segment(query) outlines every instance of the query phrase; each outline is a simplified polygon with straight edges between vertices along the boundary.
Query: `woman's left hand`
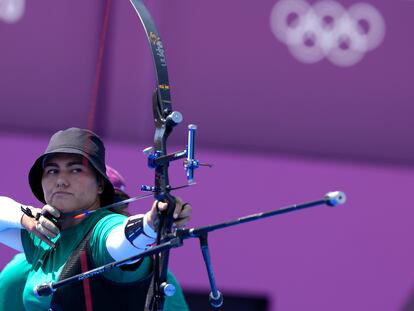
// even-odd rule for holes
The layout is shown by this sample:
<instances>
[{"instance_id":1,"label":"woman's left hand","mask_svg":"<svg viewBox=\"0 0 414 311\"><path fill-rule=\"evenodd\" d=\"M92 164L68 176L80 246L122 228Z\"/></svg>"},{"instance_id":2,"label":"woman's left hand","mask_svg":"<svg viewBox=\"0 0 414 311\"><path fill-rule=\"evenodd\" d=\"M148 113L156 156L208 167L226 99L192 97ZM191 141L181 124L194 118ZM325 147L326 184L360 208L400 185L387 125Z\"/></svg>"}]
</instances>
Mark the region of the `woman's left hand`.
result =
<instances>
[{"instance_id":1,"label":"woman's left hand","mask_svg":"<svg viewBox=\"0 0 414 311\"><path fill-rule=\"evenodd\" d=\"M175 197L176 203L173 216L174 220L173 225L177 228L184 228L186 224L187 224L191 217L192 211L192 206L188 203L184 203L182 199L178 197ZM155 232L157 230L159 222L159 211L163 211L168 208L168 204L160 201L155 201L152 206L151 210L145 215L147 222Z\"/></svg>"}]
</instances>

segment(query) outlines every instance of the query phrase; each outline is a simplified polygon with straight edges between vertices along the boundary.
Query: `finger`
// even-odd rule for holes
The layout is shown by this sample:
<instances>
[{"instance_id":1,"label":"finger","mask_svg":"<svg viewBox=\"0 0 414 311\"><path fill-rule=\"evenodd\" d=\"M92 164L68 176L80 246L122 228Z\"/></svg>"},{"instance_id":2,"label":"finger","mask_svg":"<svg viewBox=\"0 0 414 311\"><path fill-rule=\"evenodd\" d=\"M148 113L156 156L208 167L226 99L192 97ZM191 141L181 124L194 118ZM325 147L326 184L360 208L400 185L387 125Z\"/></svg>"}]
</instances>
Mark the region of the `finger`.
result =
<instances>
[{"instance_id":1,"label":"finger","mask_svg":"<svg viewBox=\"0 0 414 311\"><path fill-rule=\"evenodd\" d=\"M174 210L173 218L175 219L179 217L179 215L181 212L183 204L181 200L178 198L177 198Z\"/></svg>"},{"instance_id":2,"label":"finger","mask_svg":"<svg viewBox=\"0 0 414 311\"><path fill-rule=\"evenodd\" d=\"M185 218L189 218L191 216L192 212L192 210L190 209L186 209L182 211L181 212L178 216L178 217L175 218L175 220L179 220Z\"/></svg>"},{"instance_id":3,"label":"finger","mask_svg":"<svg viewBox=\"0 0 414 311\"><path fill-rule=\"evenodd\" d=\"M178 205L177 203L174 213L174 219L176 219L186 217L191 214L192 210L192 208L190 204L188 203Z\"/></svg>"},{"instance_id":4,"label":"finger","mask_svg":"<svg viewBox=\"0 0 414 311\"><path fill-rule=\"evenodd\" d=\"M49 231L54 234L53 238L54 237L58 234L59 234L60 230L59 229L53 222L46 218L42 216L41 218L40 216L39 222L41 225L41 226L45 228Z\"/></svg>"},{"instance_id":5,"label":"finger","mask_svg":"<svg viewBox=\"0 0 414 311\"><path fill-rule=\"evenodd\" d=\"M51 247L55 247L55 244L52 242L43 234L37 229L41 227L41 226L39 223L32 218L30 218L26 216L24 216L24 224L22 221L22 224L26 230L27 230L32 233L43 241Z\"/></svg>"},{"instance_id":6,"label":"finger","mask_svg":"<svg viewBox=\"0 0 414 311\"><path fill-rule=\"evenodd\" d=\"M168 207L168 203L159 201L156 201L156 207L158 211L163 211L167 209Z\"/></svg>"},{"instance_id":7,"label":"finger","mask_svg":"<svg viewBox=\"0 0 414 311\"><path fill-rule=\"evenodd\" d=\"M178 228L184 228L186 224L187 224L191 217L189 215L188 217L182 218L180 218L174 221L174 225Z\"/></svg>"},{"instance_id":8,"label":"finger","mask_svg":"<svg viewBox=\"0 0 414 311\"><path fill-rule=\"evenodd\" d=\"M51 247L55 247L55 244L51 241L46 236L41 233L38 229L40 226L40 224L36 226L36 230L34 230L31 232L35 235Z\"/></svg>"},{"instance_id":9,"label":"finger","mask_svg":"<svg viewBox=\"0 0 414 311\"><path fill-rule=\"evenodd\" d=\"M36 226L37 231L38 231L45 236L49 238L53 238L57 236L55 235L58 235L51 231L47 228L43 226L42 225L39 221L38 224Z\"/></svg>"},{"instance_id":10,"label":"finger","mask_svg":"<svg viewBox=\"0 0 414 311\"><path fill-rule=\"evenodd\" d=\"M178 204L183 205L184 203L184 202L181 197L177 197L179 196L175 197L176 201L176 205L178 202Z\"/></svg>"},{"instance_id":11,"label":"finger","mask_svg":"<svg viewBox=\"0 0 414 311\"><path fill-rule=\"evenodd\" d=\"M54 207L50 205L45 205L42 209L42 213L44 213L44 211L48 212L52 215L54 216L52 217L59 218L60 216L60 211L58 210Z\"/></svg>"},{"instance_id":12,"label":"finger","mask_svg":"<svg viewBox=\"0 0 414 311\"><path fill-rule=\"evenodd\" d=\"M57 237L55 236L57 235L46 228L44 227L39 223L36 227L36 230L42 234L43 235L50 239L51 238Z\"/></svg>"}]
</instances>

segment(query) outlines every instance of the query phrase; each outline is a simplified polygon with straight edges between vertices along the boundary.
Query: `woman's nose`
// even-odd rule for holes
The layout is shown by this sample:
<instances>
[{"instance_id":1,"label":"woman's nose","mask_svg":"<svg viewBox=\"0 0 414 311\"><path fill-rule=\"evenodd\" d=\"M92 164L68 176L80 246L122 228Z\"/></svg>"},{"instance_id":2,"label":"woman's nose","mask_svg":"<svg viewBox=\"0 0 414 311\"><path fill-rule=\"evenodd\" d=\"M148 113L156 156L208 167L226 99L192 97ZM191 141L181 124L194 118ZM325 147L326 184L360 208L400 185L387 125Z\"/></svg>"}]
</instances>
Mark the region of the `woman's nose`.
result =
<instances>
[{"instance_id":1,"label":"woman's nose","mask_svg":"<svg viewBox=\"0 0 414 311\"><path fill-rule=\"evenodd\" d=\"M60 173L56 181L56 186L59 188L67 187L69 184L68 180L64 174Z\"/></svg>"}]
</instances>

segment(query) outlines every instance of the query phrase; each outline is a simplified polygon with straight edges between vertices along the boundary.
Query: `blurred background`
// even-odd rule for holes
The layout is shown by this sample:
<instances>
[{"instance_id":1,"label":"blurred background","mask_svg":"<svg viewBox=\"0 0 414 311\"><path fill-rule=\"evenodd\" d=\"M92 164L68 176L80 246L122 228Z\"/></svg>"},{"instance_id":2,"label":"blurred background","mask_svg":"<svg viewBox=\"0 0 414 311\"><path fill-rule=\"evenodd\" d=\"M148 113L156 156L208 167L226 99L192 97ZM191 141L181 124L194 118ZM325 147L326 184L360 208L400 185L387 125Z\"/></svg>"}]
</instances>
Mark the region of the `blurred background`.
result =
<instances>
[{"instance_id":1,"label":"blurred background","mask_svg":"<svg viewBox=\"0 0 414 311\"><path fill-rule=\"evenodd\" d=\"M170 151L183 150L186 144L186 123L198 124L196 158L215 167L196 170L197 186L174 193L193 205L193 216L190 226L202 226L284 206L322 198L327 191L342 190L349 196L347 204L338 208L318 207L224 230L210 234L210 247L217 284L224 294L226 310L243 310L232 305L239 300L249 310L287 311L414 310L414 247L412 242L414 212L410 198L414 184L414 146L412 142L414 106L414 38L410 33L414 26L414 0L356 2L351 0L319 1L280 0L242 1L173 1L154 0L146 2L163 40L168 63L173 108L183 114L185 122L175 129L169 145ZM60 129L76 126L95 130L107 143L107 162L125 176L130 196L140 195L140 184L151 184L153 176L141 151L153 142L154 128L152 118L151 95L155 85L154 70L146 36L138 17L129 1L51 1L0 0L0 133L2 172L0 194L39 207L28 186L27 173L33 162L44 150L51 134ZM197 241L186 241L185 246L172 252L171 268L192 300L198 298L205 307L208 303L208 280ZM185 174L179 162L171 166L171 182L174 187L185 183ZM1 245L0 267L4 266L15 253ZM130 207L134 213L144 212L152 201L140 201Z\"/></svg>"}]
</instances>

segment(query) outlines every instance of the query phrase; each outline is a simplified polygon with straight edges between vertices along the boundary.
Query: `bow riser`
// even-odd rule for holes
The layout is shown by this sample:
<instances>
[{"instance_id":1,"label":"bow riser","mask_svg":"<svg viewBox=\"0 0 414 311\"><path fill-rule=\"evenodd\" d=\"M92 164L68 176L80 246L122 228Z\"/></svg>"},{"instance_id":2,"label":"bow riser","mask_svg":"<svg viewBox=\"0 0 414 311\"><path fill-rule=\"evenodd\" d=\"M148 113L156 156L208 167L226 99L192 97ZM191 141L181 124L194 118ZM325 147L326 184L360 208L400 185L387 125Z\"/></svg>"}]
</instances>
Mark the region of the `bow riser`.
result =
<instances>
[{"instance_id":1,"label":"bow riser","mask_svg":"<svg viewBox=\"0 0 414 311\"><path fill-rule=\"evenodd\" d=\"M153 154L158 157L167 155L167 140L172 131L174 126L178 124L182 118L181 114L172 112L170 89L168 78L167 63L163 44L158 33L151 17L143 2L139 0L130 0L138 15L144 27L150 46L156 73L156 90L153 96L153 115L156 129L154 135ZM174 197L169 194L170 190L168 170L169 162L159 163L155 168L154 193L156 200L169 203L166 211L161 213L158 230L157 244L159 244L165 235L170 234L173 222L173 215L176 201ZM155 310L163 310L164 296L160 291L162 290L161 284L165 283L168 267L169 251L165 251L156 257L154 267L153 290L148 294L153 296L148 309Z\"/></svg>"}]
</instances>

